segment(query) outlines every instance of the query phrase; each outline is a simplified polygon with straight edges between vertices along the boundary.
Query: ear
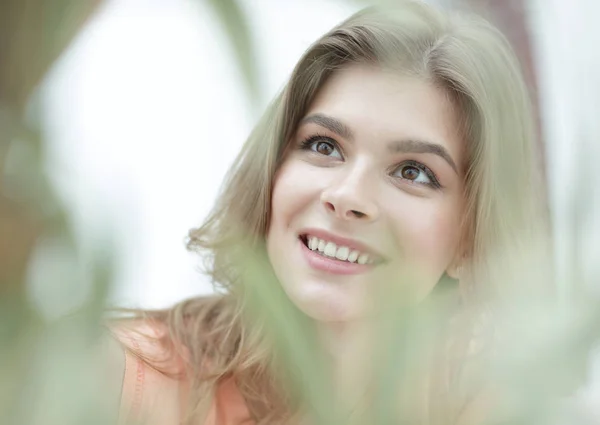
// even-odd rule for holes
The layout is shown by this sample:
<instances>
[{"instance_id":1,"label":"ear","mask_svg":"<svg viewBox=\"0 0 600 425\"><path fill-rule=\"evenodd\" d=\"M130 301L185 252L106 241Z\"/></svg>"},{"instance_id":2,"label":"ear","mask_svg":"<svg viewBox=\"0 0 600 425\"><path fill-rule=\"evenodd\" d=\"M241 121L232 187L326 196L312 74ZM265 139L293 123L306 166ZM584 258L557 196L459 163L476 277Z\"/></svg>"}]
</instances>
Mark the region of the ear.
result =
<instances>
[{"instance_id":1,"label":"ear","mask_svg":"<svg viewBox=\"0 0 600 425\"><path fill-rule=\"evenodd\" d=\"M450 265L446 270L446 274L453 279L458 280L460 280L461 270L463 265L457 262L454 262L450 264Z\"/></svg>"},{"instance_id":2,"label":"ear","mask_svg":"<svg viewBox=\"0 0 600 425\"><path fill-rule=\"evenodd\" d=\"M467 261L467 257L462 253L457 253L456 257L455 257L446 270L446 274L450 277L456 280L460 280L461 276Z\"/></svg>"},{"instance_id":3,"label":"ear","mask_svg":"<svg viewBox=\"0 0 600 425\"><path fill-rule=\"evenodd\" d=\"M474 220L470 219L472 214L468 211L463 211L464 218L460 225L458 239L454 248L454 255L446 270L446 275L453 279L458 280L465 277L465 270L470 264L474 257L475 241L475 237Z\"/></svg>"},{"instance_id":4,"label":"ear","mask_svg":"<svg viewBox=\"0 0 600 425\"><path fill-rule=\"evenodd\" d=\"M460 280L464 275L464 270L471 258L472 252L471 243L465 242L471 238L467 236L470 234L467 232L461 239L458 243L456 248L455 255L453 259L450 263L446 270L446 274L453 279Z\"/></svg>"}]
</instances>

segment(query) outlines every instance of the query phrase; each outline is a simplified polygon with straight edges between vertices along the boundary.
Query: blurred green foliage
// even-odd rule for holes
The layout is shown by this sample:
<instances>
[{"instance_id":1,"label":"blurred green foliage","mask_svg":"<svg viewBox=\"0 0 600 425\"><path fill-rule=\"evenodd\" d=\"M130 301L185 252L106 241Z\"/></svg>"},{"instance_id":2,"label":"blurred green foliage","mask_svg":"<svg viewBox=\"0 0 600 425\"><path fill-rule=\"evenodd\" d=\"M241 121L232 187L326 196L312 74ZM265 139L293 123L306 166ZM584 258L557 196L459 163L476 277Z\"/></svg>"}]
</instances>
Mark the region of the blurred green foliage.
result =
<instances>
[{"instance_id":1,"label":"blurred green foliage","mask_svg":"<svg viewBox=\"0 0 600 425\"><path fill-rule=\"evenodd\" d=\"M5 0L0 5L0 424L81 423L82 416L71 404L81 401L66 395L75 389L84 387L82 367L83 345L88 344L99 331L98 322L108 284L110 269L101 257L94 266L95 293L68 336L55 324L47 323L31 305L26 285L29 264L42 240L56 240L64 244L70 256L77 260L77 249L69 228L69 215L57 198L44 171L44 141L34 114L34 92L47 72L100 3L96 0L63 1ZM79 422L68 416L66 412L79 416ZM77 282L60 282L57 284L77 284ZM67 273L63 278L75 279ZM94 406L88 402L80 406Z\"/></svg>"}]
</instances>

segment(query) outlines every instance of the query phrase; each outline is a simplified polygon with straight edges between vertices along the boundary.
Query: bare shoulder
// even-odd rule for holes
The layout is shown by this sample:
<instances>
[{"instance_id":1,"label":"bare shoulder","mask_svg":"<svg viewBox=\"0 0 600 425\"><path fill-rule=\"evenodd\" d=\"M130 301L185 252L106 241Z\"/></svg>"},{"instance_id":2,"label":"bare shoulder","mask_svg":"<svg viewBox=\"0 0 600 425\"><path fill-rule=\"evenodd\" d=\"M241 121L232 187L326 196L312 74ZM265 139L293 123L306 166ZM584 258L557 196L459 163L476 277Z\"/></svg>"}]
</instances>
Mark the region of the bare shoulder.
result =
<instances>
[{"instance_id":1,"label":"bare shoulder","mask_svg":"<svg viewBox=\"0 0 600 425\"><path fill-rule=\"evenodd\" d=\"M112 324L108 330L112 337L106 344L115 365L121 368L122 376L119 416L119 423L133 423L175 425L179 423L182 396L186 389L185 368L183 359L173 350L168 342L168 333L165 326L145 320L126 320Z\"/></svg>"}]
</instances>

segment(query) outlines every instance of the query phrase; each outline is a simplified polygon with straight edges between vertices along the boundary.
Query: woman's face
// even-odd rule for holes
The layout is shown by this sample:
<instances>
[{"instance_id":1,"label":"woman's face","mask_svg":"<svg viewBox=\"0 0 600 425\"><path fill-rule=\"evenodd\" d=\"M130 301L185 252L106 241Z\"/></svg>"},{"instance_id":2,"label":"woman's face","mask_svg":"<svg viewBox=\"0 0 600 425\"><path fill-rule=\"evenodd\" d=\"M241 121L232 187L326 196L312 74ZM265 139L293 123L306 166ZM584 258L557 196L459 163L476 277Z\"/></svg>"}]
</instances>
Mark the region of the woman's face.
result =
<instances>
[{"instance_id":1,"label":"woman's face","mask_svg":"<svg viewBox=\"0 0 600 425\"><path fill-rule=\"evenodd\" d=\"M420 300L429 293L445 272L454 276L460 232L459 227L463 204L463 142L456 127L457 117L443 91L424 81L402 77L365 65L353 65L334 74L321 89L298 127L275 179L271 208L272 212L267 239L268 254L275 272L290 300L307 315L319 321L342 322L363 318L371 310L378 286L385 282L401 285ZM410 269L419 279L402 279Z\"/></svg>"}]
</instances>

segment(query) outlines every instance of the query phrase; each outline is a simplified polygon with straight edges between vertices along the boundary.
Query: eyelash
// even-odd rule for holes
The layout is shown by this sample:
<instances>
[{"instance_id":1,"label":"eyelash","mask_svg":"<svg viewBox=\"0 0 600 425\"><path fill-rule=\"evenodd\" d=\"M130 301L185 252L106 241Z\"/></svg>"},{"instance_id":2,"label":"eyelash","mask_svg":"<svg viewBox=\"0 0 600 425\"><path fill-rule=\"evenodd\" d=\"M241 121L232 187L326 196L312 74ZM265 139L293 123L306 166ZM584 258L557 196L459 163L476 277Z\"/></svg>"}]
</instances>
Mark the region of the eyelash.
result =
<instances>
[{"instance_id":1,"label":"eyelash","mask_svg":"<svg viewBox=\"0 0 600 425\"><path fill-rule=\"evenodd\" d=\"M407 179L401 178L401 179L406 181L410 184L420 184L425 185L431 187L435 189L441 189L442 187L439 181L434 173L428 167L423 164L413 160L406 160L394 168L393 171L394 173L400 169L405 166L411 166L416 168L425 173L432 183L424 183L414 182Z\"/></svg>"},{"instance_id":2,"label":"eyelash","mask_svg":"<svg viewBox=\"0 0 600 425\"><path fill-rule=\"evenodd\" d=\"M332 144L334 148L336 148L342 155L342 151L339 145L335 140L330 137L325 136L317 134L307 138L302 141L300 145L300 149L305 150L311 150L311 147L317 142L327 142Z\"/></svg>"},{"instance_id":3,"label":"eyelash","mask_svg":"<svg viewBox=\"0 0 600 425\"><path fill-rule=\"evenodd\" d=\"M428 167L421 163L413 160L406 160L393 168L393 174L402 167L407 166L413 166L426 174L431 181L431 183L416 183L404 178L400 177L400 179L410 184L414 184L426 186L436 189L441 189L442 187L434 172L429 169ZM334 148L338 150L343 158L343 153L341 148L337 142L331 137L316 134L301 141L300 146L300 150L308 150L312 151L312 146L317 142L327 142L332 144Z\"/></svg>"}]
</instances>

